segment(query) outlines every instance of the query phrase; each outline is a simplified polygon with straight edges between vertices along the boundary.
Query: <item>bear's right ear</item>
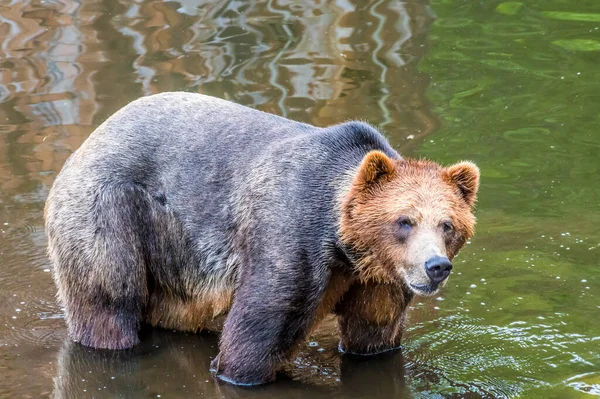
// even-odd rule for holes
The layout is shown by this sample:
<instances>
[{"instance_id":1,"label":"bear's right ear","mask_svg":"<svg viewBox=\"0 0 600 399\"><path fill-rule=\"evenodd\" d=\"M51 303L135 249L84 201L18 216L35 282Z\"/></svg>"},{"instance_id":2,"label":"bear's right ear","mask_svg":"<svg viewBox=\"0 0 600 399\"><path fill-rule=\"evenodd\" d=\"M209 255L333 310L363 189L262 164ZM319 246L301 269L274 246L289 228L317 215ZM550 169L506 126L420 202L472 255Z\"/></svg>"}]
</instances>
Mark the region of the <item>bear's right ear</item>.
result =
<instances>
[{"instance_id":1,"label":"bear's right ear","mask_svg":"<svg viewBox=\"0 0 600 399\"><path fill-rule=\"evenodd\" d=\"M480 172L478 167L473 162L464 161L445 168L445 177L450 183L458 188L463 198L468 205L473 208L475 204L480 180Z\"/></svg>"},{"instance_id":2,"label":"bear's right ear","mask_svg":"<svg viewBox=\"0 0 600 399\"><path fill-rule=\"evenodd\" d=\"M353 184L360 190L366 190L376 184L385 182L391 180L392 176L395 171L395 166L392 160L384 153L380 151L370 151L364 158L358 169L358 171Z\"/></svg>"}]
</instances>

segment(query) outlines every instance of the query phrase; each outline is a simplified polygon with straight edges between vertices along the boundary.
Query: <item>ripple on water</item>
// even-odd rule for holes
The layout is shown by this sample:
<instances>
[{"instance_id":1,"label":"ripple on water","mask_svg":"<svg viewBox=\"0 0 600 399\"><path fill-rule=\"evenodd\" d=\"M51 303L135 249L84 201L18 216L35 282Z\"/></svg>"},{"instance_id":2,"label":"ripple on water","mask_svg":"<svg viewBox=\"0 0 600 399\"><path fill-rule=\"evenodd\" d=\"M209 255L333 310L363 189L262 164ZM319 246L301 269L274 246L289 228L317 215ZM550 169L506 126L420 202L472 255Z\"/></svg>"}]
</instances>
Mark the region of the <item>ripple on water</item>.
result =
<instances>
[{"instance_id":1,"label":"ripple on water","mask_svg":"<svg viewBox=\"0 0 600 399\"><path fill-rule=\"evenodd\" d=\"M533 23L516 23L512 21L509 23L487 23L483 25L483 30L491 35L495 37L521 37L533 35L542 35L546 32L540 26Z\"/></svg>"},{"instance_id":2,"label":"ripple on water","mask_svg":"<svg viewBox=\"0 0 600 399\"><path fill-rule=\"evenodd\" d=\"M560 366L577 362L584 364L590 363L576 354L573 346L584 340L588 341L593 338L557 333L560 320L544 320L546 324L513 323L506 326L486 325L482 319L478 319L462 314L454 314L424 323L420 323L410 328L405 353L410 362L411 374L435 374L439 381L436 388L443 391L449 387L462 387L467 392L475 392L502 397L514 397L532 389L547 388L551 387L551 383L544 379L548 371ZM432 324L436 328L430 331Z\"/></svg>"},{"instance_id":3,"label":"ripple on water","mask_svg":"<svg viewBox=\"0 0 600 399\"><path fill-rule=\"evenodd\" d=\"M591 395L600 396L600 372L593 372L591 373L587 373L571 377L564 381L565 385L574 389L577 391L586 393Z\"/></svg>"},{"instance_id":4,"label":"ripple on water","mask_svg":"<svg viewBox=\"0 0 600 399\"><path fill-rule=\"evenodd\" d=\"M7 306L2 310L8 314L1 318L5 320L0 327L0 331L2 336L2 344L9 346L21 346L46 347L59 345L66 335L66 330L64 322L64 315L58 306L54 301L50 302L30 295L27 300L19 300L24 298L13 297L8 299L13 306Z\"/></svg>"},{"instance_id":5,"label":"ripple on water","mask_svg":"<svg viewBox=\"0 0 600 399\"><path fill-rule=\"evenodd\" d=\"M536 141L542 141L547 140L550 133L549 129L537 127L527 127L519 129L507 131L503 134L506 139L510 141L514 141L519 142L528 143Z\"/></svg>"},{"instance_id":6,"label":"ripple on water","mask_svg":"<svg viewBox=\"0 0 600 399\"><path fill-rule=\"evenodd\" d=\"M32 227L18 227L11 224L5 236L5 251L1 260L0 279L2 286L0 293L0 301L4 304L0 309L0 343L7 346L30 347L47 347L59 344L65 335L65 327L62 312L55 299L56 289L50 273L44 271L49 269L49 262L45 252L45 240L43 230L38 224Z\"/></svg>"},{"instance_id":7,"label":"ripple on water","mask_svg":"<svg viewBox=\"0 0 600 399\"><path fill-rule=\"evenodd\" d=\"M441 27L454 29L457 28L464 28L469 26L474 23L473 19L461 17L456 17L444 18L438 17L435 22L436 26Z\"/></svg>"}]
</instances>

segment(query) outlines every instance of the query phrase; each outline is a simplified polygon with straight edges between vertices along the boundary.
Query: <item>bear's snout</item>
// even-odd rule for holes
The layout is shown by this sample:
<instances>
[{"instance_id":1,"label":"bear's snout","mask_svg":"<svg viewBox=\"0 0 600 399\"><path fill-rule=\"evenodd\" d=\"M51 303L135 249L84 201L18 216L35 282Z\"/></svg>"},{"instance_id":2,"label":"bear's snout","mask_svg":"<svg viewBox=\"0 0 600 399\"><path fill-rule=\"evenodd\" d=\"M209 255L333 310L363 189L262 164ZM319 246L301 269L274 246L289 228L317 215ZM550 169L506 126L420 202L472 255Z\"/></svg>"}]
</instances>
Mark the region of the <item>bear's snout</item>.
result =
<instances>
[{"instance_id":1,"label":"bear's snout","mask_svg":"<svg viewBox=\"0 0 600 399\"><path fill-rule=\"evenodd\" d=\"M452 264L448 258L443 256L434 256L425 262L425 267L426 273L429 278L434 285L438 285L446 279L449 275L452 269Z\"/></svg>"}]
</instances>

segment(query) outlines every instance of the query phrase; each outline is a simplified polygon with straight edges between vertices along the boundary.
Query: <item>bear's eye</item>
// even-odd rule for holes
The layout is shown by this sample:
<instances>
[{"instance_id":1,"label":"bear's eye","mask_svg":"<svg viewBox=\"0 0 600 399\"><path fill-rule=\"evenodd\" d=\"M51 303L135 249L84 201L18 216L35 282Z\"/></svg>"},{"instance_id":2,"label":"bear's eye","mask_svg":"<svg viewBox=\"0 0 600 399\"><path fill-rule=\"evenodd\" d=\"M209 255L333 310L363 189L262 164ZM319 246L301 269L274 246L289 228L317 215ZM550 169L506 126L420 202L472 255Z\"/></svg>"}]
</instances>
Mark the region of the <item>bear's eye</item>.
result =
<instances>
[{"instance_id":1,"label":"bear's eye","mask_svg":"<svg viewBox=\"0 0 600 399\"><path fill-rule=\"evenodd\" d=\"M410 218L406 217L401 217L396 221L394 229L396 237L400 242L404 242L409 236L411 231L414 224Z\"/></svg>"},{"instance_id":2,"label":"bear's eye","mask_svg":"<svg viewBox=\"0 0 600 399\"><path fill-rule=\"evenodd\" d=\"M413 226L414 225L412 221L412 220L407 217L400 217L397 222L398 226L404 230L410 230Z\"/></svg>"},{"instance_id":3,"label":"bear's eye","mask_svg":"<svg viewBox=\"0 0 600 399\"><path fill-rule=\"evenodd\" d=\"M447 233L451 232L455 229L454 228L453 224L449 221L444 221L442 225L444 232Z\"/></svg>"}]
</instances>

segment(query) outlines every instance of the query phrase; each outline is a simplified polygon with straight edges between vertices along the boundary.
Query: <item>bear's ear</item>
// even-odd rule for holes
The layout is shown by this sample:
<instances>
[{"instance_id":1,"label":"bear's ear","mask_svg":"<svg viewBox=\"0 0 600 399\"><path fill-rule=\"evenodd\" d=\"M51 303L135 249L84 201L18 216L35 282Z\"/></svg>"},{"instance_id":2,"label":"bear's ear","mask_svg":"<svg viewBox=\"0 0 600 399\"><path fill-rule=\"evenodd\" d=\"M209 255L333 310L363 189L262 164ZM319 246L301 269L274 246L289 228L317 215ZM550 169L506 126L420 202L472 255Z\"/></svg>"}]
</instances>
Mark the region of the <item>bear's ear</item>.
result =
<instances>
[{"instance_id":1,"label":"bear's ear","mask_svg":"<svg viewBox=\"0 0 600 399\"><path fill-rule=\"evenodd\" d=\"M479 187L480 173L479 168L474 163L466 161L461 162L446 168L444 172L445 179L451 184L457 186L461 193L463 198L470 207L473 207L476 201L477 192Z\"/></svg>"},{"instance_id":2,"label":"bear's ear","mask_svg":"<svg viewBox=\"0 0 600 399\"><path fill-rule=\"evenodd\" d=\"M357 175L353 183L360 189L367 189L375 184L384 182L390 180L395 170L395 166L392 160L387 155L380 151L371 151L364 157L362 162L358 169Z\"/></svg>"}]
</instances>

